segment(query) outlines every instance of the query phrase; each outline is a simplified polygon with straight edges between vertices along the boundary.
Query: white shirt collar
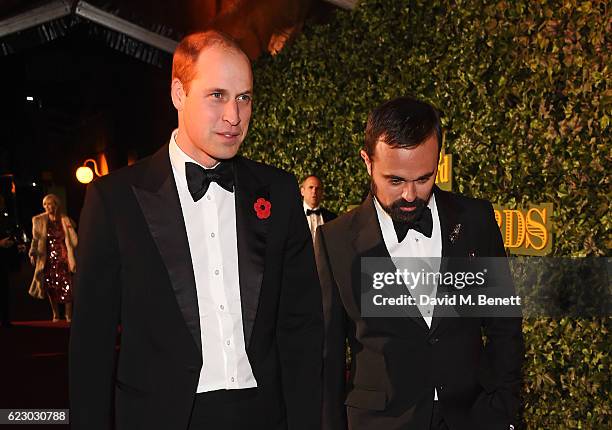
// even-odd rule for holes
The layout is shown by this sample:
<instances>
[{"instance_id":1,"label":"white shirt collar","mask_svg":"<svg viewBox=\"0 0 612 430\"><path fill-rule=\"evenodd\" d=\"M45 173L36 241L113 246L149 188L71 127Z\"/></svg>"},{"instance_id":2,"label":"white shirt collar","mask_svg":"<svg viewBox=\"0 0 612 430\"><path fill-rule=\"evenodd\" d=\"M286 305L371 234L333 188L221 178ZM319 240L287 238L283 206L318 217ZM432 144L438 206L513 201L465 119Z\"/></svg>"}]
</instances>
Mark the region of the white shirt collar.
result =
<instances>
[{"instance_id":1,"label":"white shirt collar","mask_svg":"<svg viewBox=\"0 0 612 430\"><path fill-rule=\"evenodd\" d=\"M315 210L320 209L320 206L318 206L314 208L310 207L303 199L303 203L304 211L305 211L309 209L311 210Z\"/></svg>"},{"instance_id":2,"label":"white shirt collar","mask_svg":"<svg viewBox=\"0 0 612 430\"><path fill-rule=\"evenodd\" d=\"M185 163L190 162L194 163L205 169L210 169L216 167L216 165L210 168L203 165L189 156L180 148L176 142L176 137L179 129L176 129L172 132L169 144L169 153L171 165L175 175L175 179L180 186L187 187L187 183L185 171Z\"/></svg>"}]
</instances>

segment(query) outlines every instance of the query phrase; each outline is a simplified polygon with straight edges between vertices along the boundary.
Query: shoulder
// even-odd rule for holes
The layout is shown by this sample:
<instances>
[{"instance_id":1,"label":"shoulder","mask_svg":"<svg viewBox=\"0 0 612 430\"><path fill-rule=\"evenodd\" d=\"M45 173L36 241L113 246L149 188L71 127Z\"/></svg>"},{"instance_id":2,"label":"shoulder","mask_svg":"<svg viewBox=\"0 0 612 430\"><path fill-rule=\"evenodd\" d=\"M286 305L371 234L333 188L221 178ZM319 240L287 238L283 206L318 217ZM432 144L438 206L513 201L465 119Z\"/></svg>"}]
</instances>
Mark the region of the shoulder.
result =
<instances>
[{"instance_id":1,"label":"shoulder","mask_svg":"<svg viewBox=\"0 0 612 430\"><path fill-rule=\"evenodd\" d=\"M335 218L337 217L337 214L331 211L324 207L321 207L321 211L328 216L331 216Z\"/></svg>"},{"instance_id":2,"label":"shoulder","mask_svg":"<svg viewBox=\"0 0 612 430\"><path fill-rule=\"evenodd\" d=\"M236 168L242 169L245 168L249 170L252 174L256 176L261 180L268 183L290 186L297 184L297 179L294 175L282 169L246 158L242 156L236 156Z\"/></svg>"},{"instance_id":3,"label":"shoulder","mask_svg":"<svg viewBox=\"0 0 612 430\"><path fill-rule=\"evenodd\" d=\"M62 215L61 218L62 218L62 222L66 222L70 224L75 225L74 219L73 221L68 215Z\"/></svg>"},{"instance_id":4,"label":"shoulder","mask_svg":"<svg viewBox=\"0 0 612 430\"><path fill-rule=\"evenodd\" d=\"M272 178L280 178L289 179L296 177L292 174L279 168L263 163L246 158L242 156L237 156L236 160L238 164L243 166L263 177Z\"/></svg>"},{"instance_id":5,"label":"shoulder","mask_svg":"<svg viewBox=\"0 0 612 430\"><path fill-rule=\"evenodd\" d=\"M130 166L126 166L113 171L106 175L96 179L91 185L101 189L106 189L124 186L132 183L134 179L142 175L151 157L147 157Z\"/></svg>"},{"instance_id":6,"label":"shoulder","mask_svg":"<svg viewBox=\"0 0 612 430\"><path fill-rule=\"evenodd\" d=\"M484 199L470 197L450 192L439 190L437 190L435 195L436 197L436 203L439 209L450 206L451 207L455 207L462 212L468 213L472 215L486 215L492 213L492 205L488 200Z\"/></svg>"},{"instance_id":7,"label":"shoulder","mask_svg":"<svg viewBox=\"0 0 612 430\"><path fill-rule=\"evenodd\" d=\"M347 212L320 226L324 235L328 237L343 237L350 230L359 209L359 207L357 207L348 212Z\"/></svg>"},{"instance_id":8,"label":"shoulder","mask_svg":"<svg viewBox=\"0 0 612 430\"><path fill-rule=\"evenodd\" d=\"M46 221L47 217L46 213L42 213L32 217L32 223L38 224Z\"/></svg>"},{"instance_id":9,"label":"shoulder","mask_svg":"<svg viewBox=\"0 0 612 430\"><path fill-rule=\"evenodd\" d=\"M162 155L161 150L157 153L146 157L131 165L122 167L94 180L88 187L88 191L92 189L115 200L124 196L126 192L131 194L133 185L150 182L153 176L163 176L154 171L160 168L156 165L161 163L157 161ZM171 169L168 156L168 165L167 169L169 173ZM167 148L167 144L164 148Z\"/></svg>"},{"instance_id":10,"label":"shoulder","mask_svg":"<svg viewBox=\"0 0 612 430\"><path fill-rule=\"evenodd\" d=\"M337 218L337 214L329 210L324 207L321 207L321 214L325 223L328 223L332 221Z\"/></svg>"}]
</instances>

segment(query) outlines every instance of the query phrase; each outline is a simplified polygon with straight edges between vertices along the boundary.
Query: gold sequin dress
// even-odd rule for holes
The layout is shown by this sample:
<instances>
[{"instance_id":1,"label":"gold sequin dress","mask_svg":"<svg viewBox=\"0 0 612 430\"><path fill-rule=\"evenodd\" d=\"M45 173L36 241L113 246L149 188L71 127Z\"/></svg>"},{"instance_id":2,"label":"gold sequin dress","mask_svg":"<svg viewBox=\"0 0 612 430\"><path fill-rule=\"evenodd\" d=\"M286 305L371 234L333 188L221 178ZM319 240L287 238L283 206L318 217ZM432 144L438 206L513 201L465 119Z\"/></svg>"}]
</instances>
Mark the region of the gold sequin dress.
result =
<instances>
[{"instance_id":1,"label":"gold sequin dress","mask_svg":"<svg viewBox=\"0 0 612 430\"><path fill-rule=\"evenodd\" d=\"M65 241L65 235L62 227L61 220L53 221L49 220L47 230L47 243L46 241L47 256L44 271L44 289L49 295L51 299L60 303L68 303L72 302L72 276L69 270L68 263L68 256Z\"/></svg>"}]
</instances>

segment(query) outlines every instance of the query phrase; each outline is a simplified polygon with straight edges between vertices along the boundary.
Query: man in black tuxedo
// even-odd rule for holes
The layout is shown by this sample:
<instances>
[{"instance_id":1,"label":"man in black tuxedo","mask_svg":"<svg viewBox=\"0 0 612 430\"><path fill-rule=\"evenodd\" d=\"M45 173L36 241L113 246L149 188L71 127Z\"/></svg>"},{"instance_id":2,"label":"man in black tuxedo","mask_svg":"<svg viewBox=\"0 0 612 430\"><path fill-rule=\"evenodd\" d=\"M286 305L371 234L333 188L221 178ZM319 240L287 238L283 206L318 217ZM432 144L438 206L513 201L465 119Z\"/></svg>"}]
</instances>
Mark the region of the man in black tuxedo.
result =
<instances>
[{"instance_id":1,"label":"man in black tuxedo","mask_svg":"<svg viewBox=\"0 0 612 430\"><path fill-rule=\"evenodd\" d=\"M519 402L523 348L520 318L482 318L448 317L443 306L406 306L406 315L363 316L362 301L363 257L386 257L390 261L404 257L437 259L439 265L449 257L501 257L502 267L493 275L505 282L510 281L503 245L490 203L441 191L435 184L442 135L437 111L427 104L405 96L385 103L373 111L368 120L364 149L360 152L371 179L371 193L359 207L318 229L316 241L316 256L322 288L325 326L323 377L323 430L443 430L506 430L514 428ZM352 354L351 368L347 382L345 371L345 341L347 337ZM429 293L437 297L441 287ZM488 341L483 345L482 332Z\"/></svg>"},{"instance_id":2,"label":"man in black tuxedo","mask_svg":"<svg viewBox=\"0 0 612 430\"><path fill-rule=\"evenodd\" d=\"M321 297L311 239L304 217L295 176L236 155L248 129L251 114L252 76L249 59L229 37L210 30L185 37L174 53L171 97L178 114L178 129L173 132L169 144L150 157L98 180L89 186L80 220L78 266L75 289L75 305L70 347L71 428L78 430L111 429L114 422L116 430L312 429L320 427L320 385L322 329ZM121 328L117 358L115 348L118 324Z\"/></svg>"},{"instance_id":3,"label":"man in black tuxedo","mask_svg":"<svg viewBox=\"0 0 612 430\"><path fill-rule=\"evenodd\" d=\"M316 230L319 226L336 218L338 215L321 206L321 203L323 199L324 191L322 180L314 175L310 175L301 183L300 190L303 200L304 212L307 218L313 241L315 237Z\"/></svg>"}]
</instances>

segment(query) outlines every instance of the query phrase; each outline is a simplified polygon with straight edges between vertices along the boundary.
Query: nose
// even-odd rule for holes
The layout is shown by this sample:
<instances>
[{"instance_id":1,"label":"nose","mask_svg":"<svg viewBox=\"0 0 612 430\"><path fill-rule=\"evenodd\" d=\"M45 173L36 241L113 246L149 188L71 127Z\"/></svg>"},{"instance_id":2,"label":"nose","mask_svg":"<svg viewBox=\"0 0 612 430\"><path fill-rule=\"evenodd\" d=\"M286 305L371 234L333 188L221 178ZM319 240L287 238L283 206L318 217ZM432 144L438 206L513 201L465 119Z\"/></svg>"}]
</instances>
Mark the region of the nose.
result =
<instances>
[{"instance_id":1,"label":"nose","mask_svg":"<svg viewBox=\"0 0 612 430\"><path fill-rule=\"evenodd\" d=\"M416 198L417 197L416 188L415 184L411 181L407 181L402 192L402 198L407 201L409 202L413 202Z\"/></svg>"},{"instance_id":2,"label":"nose","mask_svg":"<svg viewBox=\"0 0 612 430\"><path fill-rule=\"evenodd\" d=\"M240 113L238 103L236 100L232 100L227 103L224 109L223 114L223 120L227 122L232 126L237 126L241 121L240 117Z\"/></svg>"}]
</instances>

